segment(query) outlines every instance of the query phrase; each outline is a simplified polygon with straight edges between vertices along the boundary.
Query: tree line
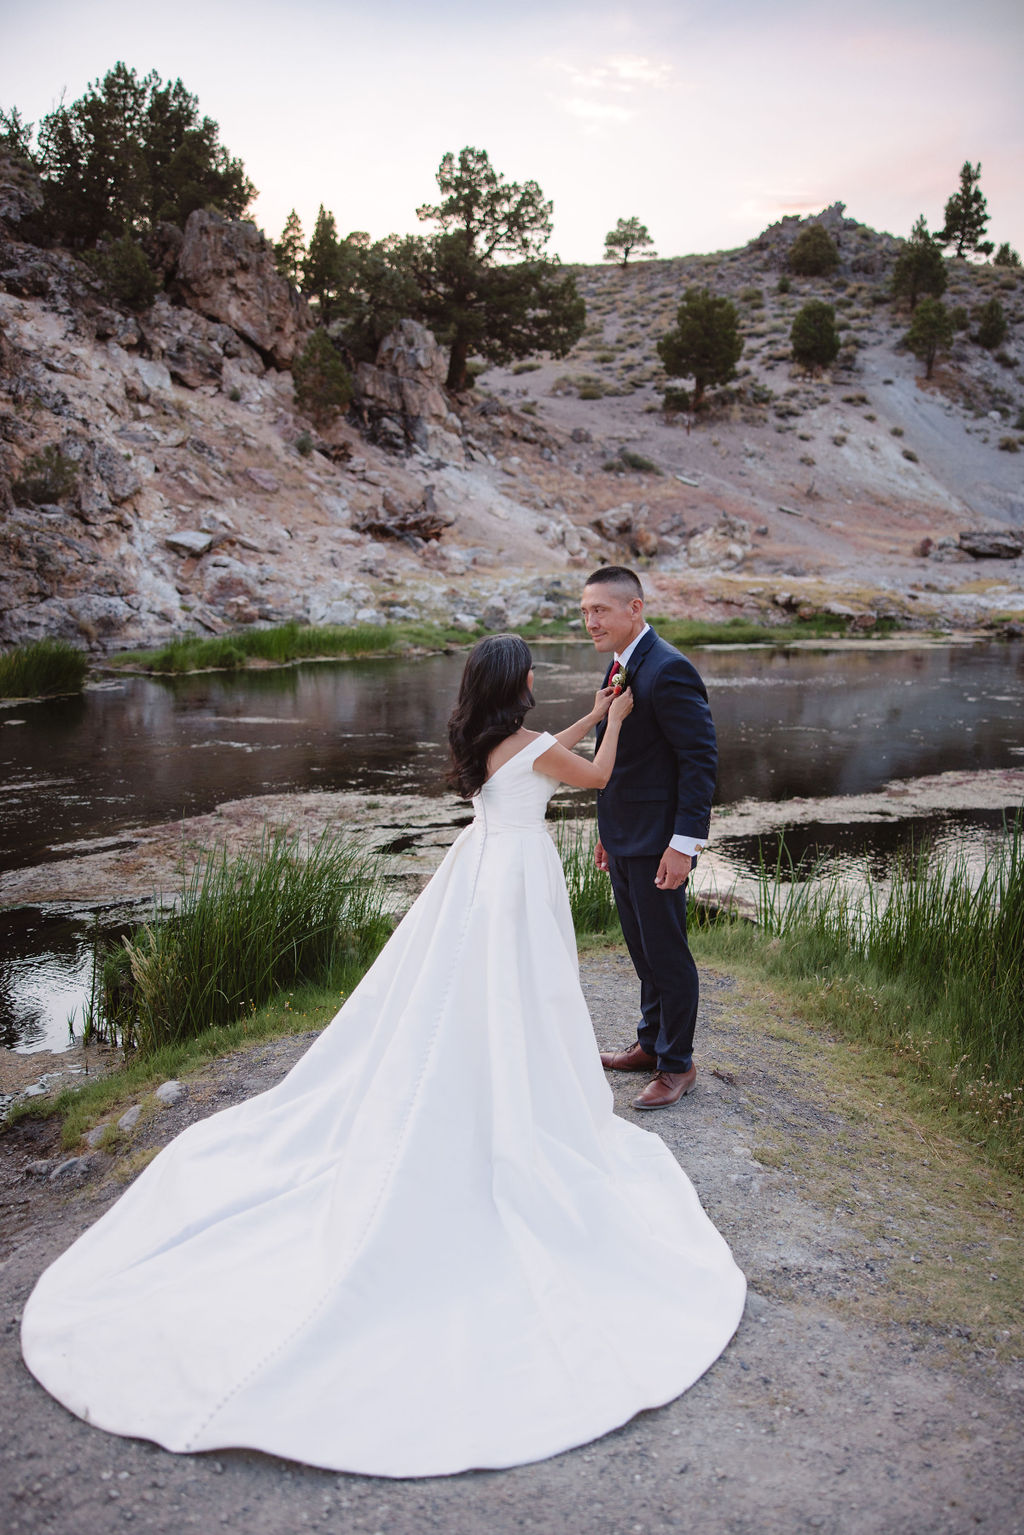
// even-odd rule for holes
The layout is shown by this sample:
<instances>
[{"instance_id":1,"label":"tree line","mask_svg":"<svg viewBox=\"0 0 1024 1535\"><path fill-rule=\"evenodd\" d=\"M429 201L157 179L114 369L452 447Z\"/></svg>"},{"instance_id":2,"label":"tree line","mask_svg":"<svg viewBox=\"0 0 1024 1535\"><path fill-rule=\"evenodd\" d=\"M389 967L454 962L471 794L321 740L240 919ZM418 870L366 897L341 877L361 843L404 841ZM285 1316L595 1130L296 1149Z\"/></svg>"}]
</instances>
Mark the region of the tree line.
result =
<instances>
[{"instance_id":1,"label":"tree line","mask_svg":"<svg viewBox=\"0 0 1024 1535\"><path fill-rule=\"evenodd\" d=\"M306 402L340 406L352 396L348 367L375 358L382 338L403 318L421 319L448 350L447 386L456 392L468 386L473 357L500 365L541 350L564 357L583 333L586 309L572 273L544 251L551 236L553 208L536 181L512 182L492 166L486 150L470 147L444 154L437 172L438 199L415 210L428 232L373 240L363 231L340 236L334 214L321 204L308 244L294 209L273 249L277 269L311 300L320 324L296 369L297 389ZM240 161L221 144L218 127L179 80L164 82L155 71L144 76L120 62L69 106L62 101L34 130L17 111L0 111L0 147L35 167L43 190L36 235L83 251L118 299L140 309L153 300L159 283L147 257L146 242L161 222L182 226L195 208L212 208L231 218L243 218L257 192ZM908 303L912 318L905 342L932 368L937 353L950 343L959 318L940 303L947 284L945 250L1019 267L1020 256L1006 242L997 249L985 237L989 214L980 186L981 165L963 165L958 189L946 202L943 228L931 233L922 214L893 265L891 294ZM694 379L693 404L699 409L709 386L730 382L743 347L738 313L731 301L702 288L684 293L673 328L659 341L658 352L669 376ZM795 360L809 367L828 366L841 348L832 305L812 298L795 318L790 340ZM796 276L827 276L839 265L839 250L823 225L812 223L802 230L789 251L788 268ZM655 255L649 229L636 217L620 218L605 238L604 259L622 265ZM998 346L1006 333L1006 319L996 298L981 316L977 337L982 346Z\"/></svg>"}]
</instances>

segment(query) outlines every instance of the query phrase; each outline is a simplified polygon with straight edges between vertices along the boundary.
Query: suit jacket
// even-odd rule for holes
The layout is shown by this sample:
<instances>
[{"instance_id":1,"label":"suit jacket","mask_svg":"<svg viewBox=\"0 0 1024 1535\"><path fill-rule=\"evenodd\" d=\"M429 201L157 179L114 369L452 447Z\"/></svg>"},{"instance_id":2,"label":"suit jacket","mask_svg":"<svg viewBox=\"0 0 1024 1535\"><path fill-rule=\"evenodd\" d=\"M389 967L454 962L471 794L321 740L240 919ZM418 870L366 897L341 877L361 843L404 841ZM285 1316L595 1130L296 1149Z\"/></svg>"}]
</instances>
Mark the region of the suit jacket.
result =
<instances>
[{"instance_id":1,"label":"suit jacket","mask_svg":"<svg viewBox=\"0 0 1024 1535\"><path fill-rule=\"evenodd\" d=\"M651 630L640 640L627 665L627 685L633 690L634 708L621 727L614 771L605 789L597 792L599 836L607 852L619 857L660 856L674 833L704 839L708 835L717 768L716 736L704 685L694 666L675 648ZM596 729L599 745L605 729L603 720Z\"/></svg>"}]
</instances>

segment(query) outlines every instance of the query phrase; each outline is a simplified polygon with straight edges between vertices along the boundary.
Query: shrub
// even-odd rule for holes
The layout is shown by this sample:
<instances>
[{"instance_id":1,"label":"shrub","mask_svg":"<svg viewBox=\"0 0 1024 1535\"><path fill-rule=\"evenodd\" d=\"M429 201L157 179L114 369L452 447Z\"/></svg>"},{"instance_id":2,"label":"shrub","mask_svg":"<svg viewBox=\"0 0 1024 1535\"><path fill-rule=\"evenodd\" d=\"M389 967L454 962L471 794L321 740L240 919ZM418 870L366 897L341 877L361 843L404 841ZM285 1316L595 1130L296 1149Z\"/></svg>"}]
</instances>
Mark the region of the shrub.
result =
<instances>
[{"instance_id":1,"label":"shrub","mask_svg":"<svg viewBox=\"0 0 1024 1535\"><path fill-rule=\"evenodd\" d=\"M36 505L59 504L73 494L77 483L78 468L76 463L64 455L57 445L52 443L24 461L20 475L12 485L15 496Z\"/></svg>"},{"instance_id":2,"label":"shrub","mask_svg":"<svg viewBox=\"0 0 1024 1535\"><path fill-rule=\"evenodd\" d=\"M958 305L952 307L949 311L949 319L954 331L959 332L969 329L970 321L969 312L965 306Z\"/></svg>"},{"instance_id":3,"label":"shrub","mask_svg":"<svg viewBox=\"0 0 1024 1535\"><path fill-rule=\"evenodd\" d=\"M832 238L820 223L812 223L800 232L789 251L788 264L791 272L800 276L821 276L830 274L839 264L840 258L838 248Z\"/></svg>"},{"instance_id":4,"label":"shrub","mask_svg":"<svg viewBox=\"0 0 1024 1535\"><path fill-rule=\"evenodd\" d=\"M820 300L810 300L799 312L795 318L790 333L793 357L799 363L807 368L828 366L836 357L840 349L840 340L835 324L835 312L832 306Z\"/></svg>"},{"instance_id":5,"label":"shrub","mask_svg":"<svg viewBox=\"0 0 1024 1535\"><path fill-rule=\"evenodd\" d=\"M664 390L663 399L663 409L667 412L689 412L691 402L689 392L685 388L673 387L668 387Z\"/></svg>"},{"instance_id":6,"label":"shrub","mask_svg":"<svg viewBox=\"0 0 1024 1535\"><path fill-rule=\"evenodd\" d=\"M0 656L0 697L15 698L36 698L80 691L88 668L88 661L84 653L62 640L46 639L20 646Z\"/></svg>"},{"instance_id":7,"label":"shrub","mask_svg":"<svg viewBox=\"0 0 1024 1535\"><path fill-rule=\"evenodd\" d=\"M981 309L976 339L981 346L989 350L993 350L1002 344L1008 332L1008 323L1001 302L993 296Z\"/></svg>"},{"instance_id":8,"label":"shrub","mask_svg":"<svg viewBox=\"0 0 1024 1535\"><path fill-rule=\"evenodd\" d=\"M739 331L739 318L735 306L726 298L714 295L707 289L689 288L678 308L676 325L662 337L657 346L658 354L669 377L694 377L693 409L700 409L706 385L727 383L735 376L735 365L742 353L744 343Z\"/></svg>"},{"instance_id":9,"label":"shrub","mask_svg":"<svg viewBox=\"0 0 1024 1535\"><path fill-rule=\"evenodd\" d=\"M312 453L314 444L311 434L307 431L303 431L297 438L295 442L295 447L300 456L307 457Z\"/></svg>"},{"instance_id":10,"label":"shrub","mask_svg":"<svg viewBox=\"0 0 1024 1535\"><path fill-rule=\"evenodd\" d=\"M240 402L242 398L242 391L238 386L234 386L230 389L228 397L234 403Z\"/></svg>"},{"instance_id":11,"label":"shrub","mask_svg":"<svg viewBox=\"0 0 1024 1535\"><path fill-rule=\"evenodd\" d=\"M909 329L904 339L907 346L926 366L926 377L931 378L935 360L940 350L946 350L952 344L953 330L949 314L942 302L931 297L921 300L914 312Z\"/></svg>"},{"instance_id":12,"label":"shrub","mask_svg":"<svg viewBox=\"0 0 1024 1535\"><path fill-rule=\"evenodd\" d=\"M110 298L130 310L141 311L152 305L158 289L158 281L141 246L129 237L125 236L111 243L88 258Z\"/></svg>"},{"instance_id":13,"label":"shrub","mask_svg":"<svg viewBox=\"0 0 1024 1535\"><path fill-rule=\"evenodd\" d=\"M1022 266L1020 254L1007 242L1003 242L998 248L993 258L994 265L1013 268L1018 268Z\"/></svg>"},{"instance_id":14,"label":"shrub","mask_svg":"<svg viewBox=\"0 0 1024 1535\"><path fill-rule=\"evenodd\" d=\"M937 299L945 292L947 281L945 262L940 248L929 234L922 215L914 225L911 235L896 259L891 280L891 290L894 297L908 299L912 311L923 294Z\"/></svg>"},{"instance_id":15,"label":"shrub","mask_svg":"<svg viewBox=\"0 0 1024 1535\"><path fill-rule=\"evenodd\" d=\"M352 379L339 354L325 331L319 328L313 332L300 355L293 364L293 381L296 405L319 426L327 426L351 403L353 392Z\"/></svg>"},{"instance_id":16,"label":"shrub","mask_svg":"<svg viewBox=\"0 0 1024 1535\"><path fill-rule=\"evenodd\" d=\"M778 280L777 287L777 293L781 295L789 293L792 285L790 277L786 274L781 274Z\"/></svg>"},{"instance_id":17,"label":"shrub","mask_svg":"<svg viewBox=\"0 0 1024 1535\"><path fill-rule=\"evenodd\" d=\"M105 983L100 992L101 1033L146 1052L234 1021L284 987L298 982L325 980L346 963L371 960L387 933L382 883L371 857L325 833L303 852L297 841L278 833L230 861L224 849L215 849L202 858L183 888L173 917L156 916L125 940L131 979L121 965L103 965Z\"/></svg>"},{"instance_id":18,"label":"shrub","mask_svg":"<svg viewBox=\"0 0 1024 1535\"><path fill-rule=\"evenodd\" d=\"M1016 438L1009 436L1005 436L1000 439L998 446L1000 450L1015 453L1020 450L1020 446Z\"/></svg>"}]
</instances>

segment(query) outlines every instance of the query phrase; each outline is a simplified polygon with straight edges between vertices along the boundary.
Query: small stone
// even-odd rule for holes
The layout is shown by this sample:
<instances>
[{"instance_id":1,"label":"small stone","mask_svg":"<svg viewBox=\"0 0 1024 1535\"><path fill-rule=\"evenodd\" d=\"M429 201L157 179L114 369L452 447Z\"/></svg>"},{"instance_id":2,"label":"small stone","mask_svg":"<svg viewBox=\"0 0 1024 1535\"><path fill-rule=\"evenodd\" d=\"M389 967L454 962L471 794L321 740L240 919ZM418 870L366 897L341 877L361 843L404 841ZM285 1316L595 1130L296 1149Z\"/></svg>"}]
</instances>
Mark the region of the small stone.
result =
<instances>
[{"instance_id":1,"label":"small stone","mask_svg":"<svg viewBox=\"0 0 1024 1535\"><path fill-rule=\"evenodd\" d=\"M26 1169L27 1174L34 1177L47 1177L52 1170L53 1164L51 1160L41 1159L29 1163Z\"/></svg>"},{"instance_id":2,"label":"small stone","mask_svg":"<svg viewBox=\"0 0 1024 1535\"><path fill-rule=\"evenodd\" d=\"M118 1129L124 1132L128 1132L134 1128L138 1121L141 1113L141 1105L137 1104L129 1108L118 1120Z\"/></svg>"},{"instance_id":3,"label":"small stone","mask_svg":"<svg viewBox=\"0 0 1024 1535\"><path fill-rule=\"evenodd\" d=\"M184 1086L178 1079L171 1079L159 1085L156 1089L154 1095L161 1104L168 1106L178 1102L186 1092Z\"/></svg>"},{"instance_id":4,"label":"small stone","mask_svg":"<svg viewBox=\"0 0 1024 1535\"><path fill-rule=\"evenodd\" d=\"M211 535L197 530L190 530L186 529L167 535L164 542L176 553L188 556L199 556L207 552L213 541Z\"/></svg>"},{"instance_id":5,"label":"small stone","mask_svg":"<svg viewBox=\"0 0 1024 1535\"><path fill-rule=\"evenodd\" d=\"M91 1155L83 1155L67 1159L56 1166L49 1175L48 1181L53 1184L60 1183L75 1185L83 1183L88 1179L92 1172L95 1164L95 1157Z\"/></svg>"},{"instance_id":6,"label":"small stone","mask_svg":"<svg viewBox=\"0 0 1024 1535\"><path fill-rule=\"evenodd\" d=\"M84 1137L85 1142L92 1150L97 1148L107 1128L107 1124L103 1124L94 1127L87 1132Z\"/></svg>"}]
</instances>

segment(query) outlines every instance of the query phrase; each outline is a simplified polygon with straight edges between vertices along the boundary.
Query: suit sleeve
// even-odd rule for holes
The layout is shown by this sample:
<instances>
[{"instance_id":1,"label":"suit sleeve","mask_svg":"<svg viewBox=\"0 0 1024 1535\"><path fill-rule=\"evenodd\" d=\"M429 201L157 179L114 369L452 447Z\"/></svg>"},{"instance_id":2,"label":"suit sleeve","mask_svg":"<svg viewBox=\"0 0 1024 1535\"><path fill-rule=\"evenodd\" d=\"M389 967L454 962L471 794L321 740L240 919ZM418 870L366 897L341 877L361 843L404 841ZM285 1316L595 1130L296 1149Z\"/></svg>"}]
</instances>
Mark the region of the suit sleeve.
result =
<instances>
[{"instance_id":1,"label":"suit sleeve","mask_svg":"<svg viewBox=\"0 0 1024 1535\"><path fill-rule=\"evenodd\" d=\"M717 747L715 730L704 686L697 672L685 658L680 657L663 667L656 678L652 694L652 704L655 721L671 747L677 766L677 791L673 833L703 841L708 837L712 801L717 773Z\"/></svg>"}]
</instances>

